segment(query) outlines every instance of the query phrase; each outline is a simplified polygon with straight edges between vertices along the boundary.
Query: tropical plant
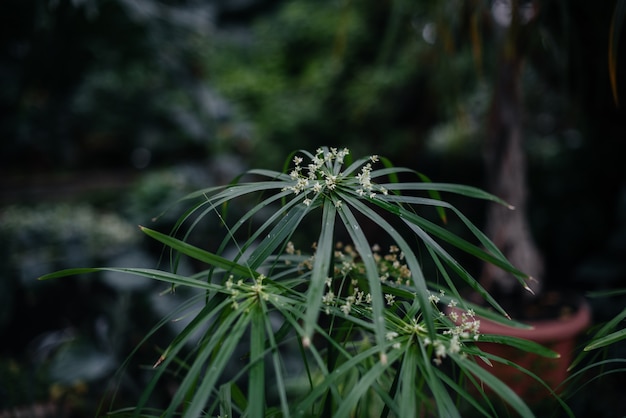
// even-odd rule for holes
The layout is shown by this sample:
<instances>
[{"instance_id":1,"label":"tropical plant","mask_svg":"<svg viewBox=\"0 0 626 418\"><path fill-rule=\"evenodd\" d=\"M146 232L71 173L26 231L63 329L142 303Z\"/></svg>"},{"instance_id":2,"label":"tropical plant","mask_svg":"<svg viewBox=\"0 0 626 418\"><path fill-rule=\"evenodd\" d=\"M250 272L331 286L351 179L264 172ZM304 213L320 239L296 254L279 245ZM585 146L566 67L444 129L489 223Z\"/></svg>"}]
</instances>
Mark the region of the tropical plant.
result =
<instances>
[{"instance_id":1,"label":"tropical plant","mask_svg":"<svg viewBox=\"0 0 626 418\"><path fill-rule=\"evenodd\" d=\"M477 315L518 326L452 254L453 248L509 271L525 286L526 275L510 264L488 238L455 207L441 198L441 192L505 203L494 196L473 187L431 182L426 176L409 169L395 167L386 159L375 156L353 160L347 149L321 148L314 153L299 151L289 156L283 172L261 169L250 170L231 184L200 190L185 198L194 202L168 235L142 226L141 231L169 248L171 270L128 268L78 268L47 274L42 279L113 270L161 281L175 289L194 288L199 291L158 325L186 316L189 323L166 349L155 355L154 371L135 407L117 412L135 416L153 413L159 402L153 395L157 384L170 373L181 378L161 416L334 416L459 416L467 407L485 416L496 416L496 404L483 388L489 388L522 416L533 416L532 411L515 392L479 365L479 361L512 363L476 348L475 341L499 342L551 357L556 354L531 342L508 337L481 334ZM199 221L212 216L223 226L224 238L211 252L189 243ZM460 297L459 279L476 291L493 309L472 305ZM465 238L440 225L450 213L459 218L471 238ZM184 274L176 268L184 256L206 264L198 273ZM311 242L314 250L309 254L297 249ZM428 208L438 217L429 219ZM243 213L231 220L232 211ZM148 342L156 329L144 339Z\"/></svg>"}]
</instances>

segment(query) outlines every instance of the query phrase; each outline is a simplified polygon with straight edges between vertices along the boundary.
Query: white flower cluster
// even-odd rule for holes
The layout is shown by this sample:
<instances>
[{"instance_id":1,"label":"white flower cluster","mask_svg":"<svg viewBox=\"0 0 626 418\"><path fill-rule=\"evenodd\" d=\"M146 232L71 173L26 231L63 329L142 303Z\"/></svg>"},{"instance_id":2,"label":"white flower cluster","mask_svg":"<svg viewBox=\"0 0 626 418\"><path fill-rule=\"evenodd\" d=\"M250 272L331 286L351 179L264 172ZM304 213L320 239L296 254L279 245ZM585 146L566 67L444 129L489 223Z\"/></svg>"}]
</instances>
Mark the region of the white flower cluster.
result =
<instances>
[{"instance_id":1,"label":"white flower cluster","mask_svg":"<svg viewBox=\"0 0 626 418\"><path fill-rule=\"evenodd\" d=\"M365 294L358 287L358 280L353 278L350 282L354 292L344 298L340 298L336 296L332 289L333 281L333 277L328 277L325 283L328 289L323 298L323 302L326 306L325 312L330 315L330 306L338 305L340 309L345 315L349 315L353 307L365 304L369 310L372 298L370 293ZM397 257L401 253L396 246L390 246L390 254L383 257L378 252L381 248L376 244L372 249L374 252L374 257L378 265L381 282L385 282L388 278L397 276L396 284L402 284L408 274L410 278L410 272L404 264L399 264ZM359 275L364 274L363 266L357 262L359 255L351 245L344 245L337 242L334 258L338 261L334 268L334 277L339 280L343 280L351 274ZM394 306L396 302L396 296L388 293L384 295L387 306ZM304 262L303 267L311 268L312 264L312 259Z\"/></svg>"},{"instance_id":2,"label":"white flower cluster","mask_svg":"<svg viewBox=\"0 0 626 418\"><path fill-rule=\"evenodd\" d=\"M365 292L360 290L358 287L354 287L352 294L342 299L338 298L336 296L331 288L332 284L332 278L327 278L326 283L328 290L323 297L322 301L326 306L325 310L326 314L330 314L330 307L338 303L340 309L344 315L349 315L351 312L354 306L364 306L369 309L372 299L372 297L370 293L365 294Z\"/></svg>"},{"instance_id":3,"label":"white flower cluster","mask_svg":"<svg viewBox=\"0 0 626 418\"><path fill-rule=\"evenodd\" d=\"M457 326L448 330L444 331L444 334L448 334L466 339L472 338L475 340L479 340L480 330L480 320L475 318L475 313L471 308L466 311L461 311L460 316L458 310L453 310L448 313L448 316ZM450 305L449 305L449 307L455 307Z\"/></svg>"},{"instance_id":4,"label":"white flower cluster","mask_svg":"<svg viewBox=\"0 0 626 418\"><path fill-rule=\"evenodd\" d=\"M456 326L446 328L441 334L451 337L448 339L438 339L432 342L428 337L424 338L424 343L428 345L432 344L435 350L435 364L439 365L448 353L460 353L463 344L462 341L472 339L476 341L479 339L480 331L480 320L475 318L475 312L471 309L463 311L457 308L458 302L452 298L447 305L449 309L447 316ZM439 294L432 294L428 297L430 302L437 305L445 295L444 290L440 290ZM441 316L446 316L445 312L440 312Z\"/></svg>"},{"instance_id":5,"label":"white flower cluster","mask_svg":"<svg viewBox=\"0 0 626 418\"><path fill-rule=\"evenodd\" d=\"M302 192L307 193L311 191L316 195L322 193L325 189L334 190L340 177L340 173L333 172L332 167L333 160L340 166L350 151L346 148L340 150L333 148L326 152L322 148L318 148L315 155L307 166L307 174L303 175L303 158L299 156L295 156L293 160L295 165L293 169L289 174L291 179L295 181L294 185L283 188L283 190L291 190L294 194L298 194ZM307 206L311 204L312 200L307 197L304 202Z\"/></svg>"},{"instance_id":6,"label":"white flower cluster","mask_svg":"<svg viewBox=\"0 0 626 418\"><path fill-rule=\"evenodd\" d=\"M357 178L361 187L356 191L359 196L367 196L372 199L376 197L376 192L374 192L374 186L371 179L372 162L376 163L379 159L378 155L374 155L370 157L370 162L363 166L361 172L357 176ZM385 195L389 192L382 186L378 189Z\"/></svg>"},{"instance_id":7,"label":"white flower cluster","mask_svg":"<svg viewBox=\"0 0 626 418\"><path fill-rule=\"evenodd\" d=\"M239 300L242 298L248 298L252 297L261 298L266 301L269 300L269 293L265 291L265 286L263 282L266 277L261 273L253 282L252 284L246 283L243 279L239 279L235 284L233 275L230 275L225 283L225 288L230 293L231 305L232 309L236 310L239 309Z\"/></svg>"},{"instance_id":8,"label":"white flower cluster","mask_svg":"<svg viewBox=\"0 0 626 418\"><path fill-rule=\"evenodd\" d=\"M380 270L380 278L381 282L389 284L395 282L396 285L411 285L411 272L407 265L403 263L405 256L396 245L391 245L389 248L388 253L383 256L379 254L380 249L376 246L372 249L374 252L374 258Z\"/></svg>"},{"instance_id":9,"label":"white flower cluster","mask_svg":"<svg viewBox=\"0 0 626 418\"><path fill-rule=\"evenodd\" d=\"M397 337L406 336L410 336L417 339L426 346L432 346L434 357L433 362L439 366L448 355L460 353L463 355L462 350L465 341L472 339L477 340L479 335L480 321L475 319L475 313L470 309L466 311L455 309L457 302L453 300L447 306L454 309L447 315L451 319L458 325L450 327L436 319L444 328L433 341L428 335L428 331L425 323L413 317L409 322L406 322L394 331L389 331L384 335L387 341L393 342L392 347L396 349L402 347ZM429 298L430 302L437 304L445 294L443 290L438 294L432 294ZM347 305L342 305L341 309L347 315L354 300L349 298ZM394 298L391 294L384 295L389 300ZM445 313L440 312L441 316L445 316Z\"/></svg>"},{"instance_id":10,"label":"white flower cluster","mask_svg":"<svg viewBox=\"0 0 626 418\"><path fill-rule=\"evenodd\" d=\"M303 158L297 155L293 159L294 167L289 175L294 184L283 188L283 191L291 191L297 195L301 193L305 194L304 204L310 206L315 198L326 191L334 191L344 178L340 168L349 152L347 148L340 150L336 148L331 148L327 151L319 147L310 162L304 169L303 165ZM388 191L383 187L377 187L371 180L372 163L379 161L379 156L373 155L368 163L363 166L360 173L356 177L360 186L356 191L359 196L364 197L374 198L377 190L386 195ZM341 207L342 201L337 199L334 203L336 207Z\"/></svg>"}]
</instances>

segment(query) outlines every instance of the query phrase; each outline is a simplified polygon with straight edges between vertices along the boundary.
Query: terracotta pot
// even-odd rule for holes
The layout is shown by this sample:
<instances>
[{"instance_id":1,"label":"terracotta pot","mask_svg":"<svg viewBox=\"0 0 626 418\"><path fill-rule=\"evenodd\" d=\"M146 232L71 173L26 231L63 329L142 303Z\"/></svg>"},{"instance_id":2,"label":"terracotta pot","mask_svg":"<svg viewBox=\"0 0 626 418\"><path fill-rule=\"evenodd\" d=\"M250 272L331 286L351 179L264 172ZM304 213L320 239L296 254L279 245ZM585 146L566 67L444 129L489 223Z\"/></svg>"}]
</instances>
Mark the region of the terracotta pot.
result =
<instances>
[{"instance_id":1,"label":"terracotta pot","mask_svg":"<svg viewBox=\"0 0 626 418\"><path fill-rule=\"evenodd\" d=\"M558 392L559 386L568 376L567 370L573 359L578 335L589 326L591 319L591 311L588 303L583 298L577 310L568 315L564 315L558 319L524 322L534 329L521 329L508 327L485 319L481 319L480 334L495 334L512 336L534 341L560 354L559 358L547 358L535 355L503 344L491 343L478 343L479 347L484 351L507 359L531 371L540 377L554 390ZM524 374L513 367L494 362L492 367L479 360L480 364L506 383L529 404L538 403L551 395L548 390L531 377Z\"/></svg>"}]
</instances>

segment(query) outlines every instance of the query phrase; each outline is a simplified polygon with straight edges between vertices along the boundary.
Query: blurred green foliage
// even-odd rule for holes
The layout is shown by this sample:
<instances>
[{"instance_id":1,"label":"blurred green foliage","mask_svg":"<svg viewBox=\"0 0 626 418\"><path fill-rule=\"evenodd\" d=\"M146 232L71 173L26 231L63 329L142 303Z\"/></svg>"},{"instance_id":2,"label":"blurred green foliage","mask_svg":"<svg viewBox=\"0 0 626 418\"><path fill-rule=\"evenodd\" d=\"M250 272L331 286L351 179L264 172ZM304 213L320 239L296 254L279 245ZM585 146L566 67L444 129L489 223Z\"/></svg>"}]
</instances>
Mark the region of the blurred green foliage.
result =
<instances>
[{"instance_id":1,"label":"blurred green foliage","mask_svg":"<svg viewBox=\"0 0 626 418\"><path fill-rule=\"evenodd\" d=\"M202 81L202 70L197 66L198 57L210 40L211 8L209 4L168 4L155 1L88 1L8 0L0 5L2 33L0 48L0 105L2 109L0 133L4 138L2 164L4 169L21 170L81 169L97 166L132 167L134 151L145 148L151 152L152 162L162 163L173 159L206 155L210 147L210 133L214 128L215 112L221 112L210 89Z\"/></svg>"},{"instance_id":2,"label":"blurred green foliage","mask_svg":"<svg viewBox=\"0 0 626 418\"><path fill-rule=\"evenodd\" d=\"M298 0L283 3L274 14L263 16L250 27L219 31L207 60L212 82L222 94L232 102L239 117L252 123L255 141L253 151L255 162L275 166L281 162L274 156L283 155L294 143L303 148L314 148L323 144L346 146L359 152L380 150L414 164L425 139L424 132L440 115L445 106L455 99L450 90L460 83L452 77L434 73L439 60L448 60L446 68L471 67L471 55L463 53L438 59L435 47L422 39L420 26L425 24L427 9L419 3L404 1L386 3L374 2L326 2L322 8L317 1ZM437 83L446 83L446 95L437 91ZM269 155L260 152L268 147L277 151Z\"/></svg>"}]
</instances>

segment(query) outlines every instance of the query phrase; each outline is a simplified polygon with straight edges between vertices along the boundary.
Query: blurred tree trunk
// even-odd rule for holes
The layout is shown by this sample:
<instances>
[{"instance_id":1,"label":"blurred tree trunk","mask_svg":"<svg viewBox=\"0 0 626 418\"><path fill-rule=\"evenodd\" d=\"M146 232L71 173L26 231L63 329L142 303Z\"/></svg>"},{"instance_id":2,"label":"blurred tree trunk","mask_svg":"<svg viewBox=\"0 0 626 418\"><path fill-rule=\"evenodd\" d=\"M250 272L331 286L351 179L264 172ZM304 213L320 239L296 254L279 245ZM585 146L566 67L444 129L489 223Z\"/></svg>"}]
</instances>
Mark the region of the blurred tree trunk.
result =
<instances>
[{"instance_id":1,"label":"blurred tree trunk","mask_svg":"<svg viewBox=\"0 0 626 418\"><path fill-rule=\"evenodd\" d=\"M512 1L512 14L508 27L503 28L506 32L502 40L496 80L488 121L484 153L488 186L492 193L502 198L516 208L511 210L501 205L491 204L488 209L486 231L488 235L509 260L518 268L534 278L528 284L536 294L540 293L543 262L530 231L526 208L527 197L526 160L523 143L523 105L521 83L524 59L523 39L529 22L522 23L517 2ZM482 283L491 292L500 297L520 301L525 298L521 294L531 294L522 290L516 278L493 265L486 264L482 273Z\"/></svg>"}]
</instances>

